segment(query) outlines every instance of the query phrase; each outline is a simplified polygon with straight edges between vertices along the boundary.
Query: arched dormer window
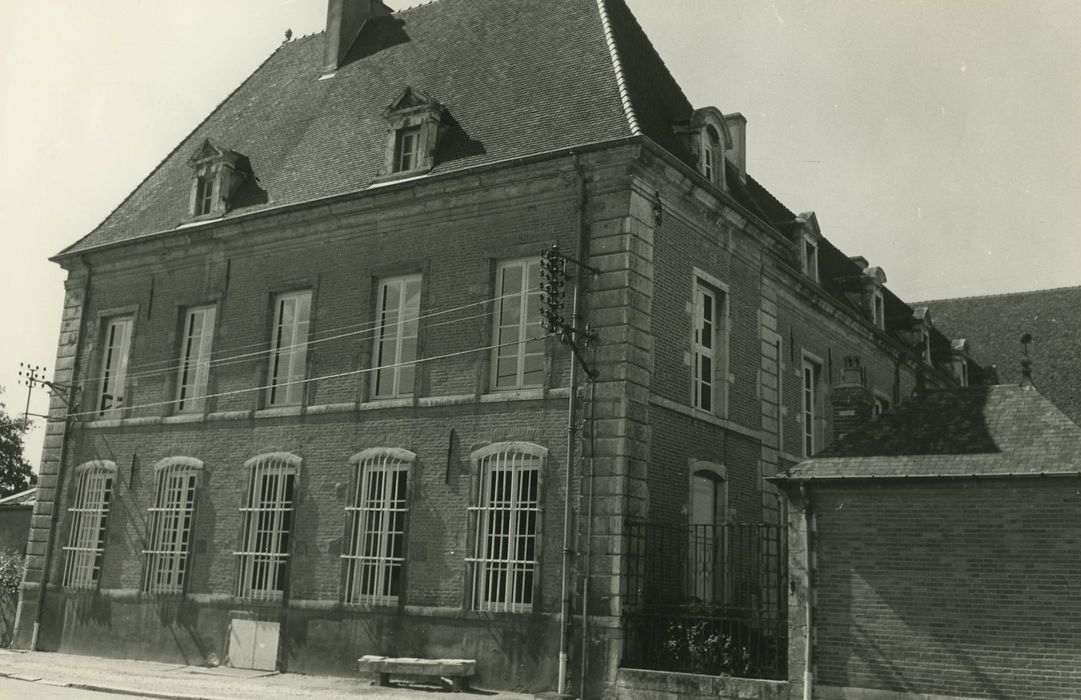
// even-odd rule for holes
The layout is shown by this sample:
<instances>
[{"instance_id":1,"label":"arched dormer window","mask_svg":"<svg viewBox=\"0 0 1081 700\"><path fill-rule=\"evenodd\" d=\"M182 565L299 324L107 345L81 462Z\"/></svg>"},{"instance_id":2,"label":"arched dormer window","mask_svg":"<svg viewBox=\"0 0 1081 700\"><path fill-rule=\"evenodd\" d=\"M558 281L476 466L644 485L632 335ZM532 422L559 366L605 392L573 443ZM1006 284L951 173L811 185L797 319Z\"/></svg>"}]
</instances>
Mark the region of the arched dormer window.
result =
<instances>
[{"instance_id":1,"label":"arched dormer window","mask_svg":"<svg viewBox=\"0 0 1081 700\"><path fill-rule=\"evenodd\" d=\"M155 500L148 513L150 526L148 531L147 548L143 550L145 561L144 590L149 593L174 594L183 593L191 547L191 534L194 523L196 496L202 473L203 463L192 457L175 456L163 459L155 465Z\"/></svg>"},{"instance_id":2,"label":"arched dormer window","mask_svg":"<svg viewBox=\"0 0 1081 700\"><path fill-rule=\"evenodd\" d=\"M489 445L472 453L471 458L476 479L475 505L470 507L474 531L473 556L466 559L471 568L471 607L476 610L495 612L528 612L532 610L538 580L542 477L548 453L546 448L528 442L506 442Z\"/></svg>"},{"instance_id":3,"label":"arched dormer window","mask_svg":"<svg viewBox=\"0 0 1081 700\"><path fill-rule=\"evenodd\" d=\"M66 588L89 589L98 585L102 568L106 542L107 524L117 470L115 462L104 460L94 460L78 466L75 470L77 481L74 502L68 511L71 521L68 543L64 548L65 558L63 583Z\"/></svg>"},{"instance_id":4,"label":"arched dormer window","mask_svg":"<svg viewBox=\"0 0 1081 700\"><path fill-rule=\"evenodd\" d=\"M674 128L675 132L682 138L690 154L695 168L706 178L716 186L726 189L725 153L732 148L733 142L727 121L722 113L716 107L707 107L696 110L689 121Z\"/></svg>"}]
</instances>

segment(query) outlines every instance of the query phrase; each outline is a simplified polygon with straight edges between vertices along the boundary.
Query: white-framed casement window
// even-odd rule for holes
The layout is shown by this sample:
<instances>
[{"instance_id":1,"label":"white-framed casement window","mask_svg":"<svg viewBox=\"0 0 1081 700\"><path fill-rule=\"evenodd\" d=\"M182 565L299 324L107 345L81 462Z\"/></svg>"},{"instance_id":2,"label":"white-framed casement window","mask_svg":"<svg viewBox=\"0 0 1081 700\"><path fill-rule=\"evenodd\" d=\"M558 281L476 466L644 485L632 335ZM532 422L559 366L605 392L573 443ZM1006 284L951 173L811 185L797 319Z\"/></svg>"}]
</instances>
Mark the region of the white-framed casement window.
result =
<instances>
[{"instance_id":1,"label":"white-framed casement window","mask_svg":"<svg viewBox=\"0 0 1081 700\"><path fill-rule=\"evenodd\" d=\"M268 384L266 404L272 407L298 404L302 401L307 357L307 346L312 294L311 289L279 294L275 297Z\"/></svg>"},{"instance_id":2,"label":"white-framed casement window","mask_svg":"<svg viewBox=\"0 0 1081 700\"><path fill-rule=\"evenodd\" d=\"M98 583L102 567L106 542L108 516L117 469L114 462L101 460L86 463L76 468L77 482L74 504L68 511L71 521L68 543L64 548L65 558L63 582L65 587L87 589L95 587Z\"/></svg>"},{"instance_id":3,"label":"white-framed casement window","mask_svg":"<svg viewBox=\"0 0 1081 700\"><path fill-rule=\"evenodd\" d=\"M722 416L726 414L727 392L727 295L724 287L714 280L706 281L696 274L693 291L693 330L691 359L692 363L692 406L706 412Z\"/></svg>"},{"instance_id":4,"label":"white-framed casement window","mask_svg":"<svg viewBox=\"0 0 1081 700\"><path fill-rule=\"evenodd\" d=\"M410 472L416 454L400 448L372 448L355 455L350 462L356 465L355 489L350 505L345 508L348 525L346 551L341 556L345 566L345 603L352 604L395 605L401 596L405 555L405 531L408 512L408 489Z\"/></svg>"},{"instance_id":5,"label":"white-framed casement window","mask_svg":"<svg viewBox=\"0 0 1081 700\"><path fill-rule=\"evenodd\" d=\"M471 575L471 606L474 610L497 612L527 612L532 609L539 556L540 497L541 475L547 456L546 448L529 443L498 443L478 450L472 455L477 481L476 505L470 507L474 520L473 556L467 559Z\"/></svg>"},{"instance_id":6,"label":"white-framed casement window","mask_svg":"<svg viewBox=\"0 0 1081 700\"><path fill-rule=\"evenodd\" d=\"M131 315L108 319L105 323L102 349L101 382L98 404L98 416L116 415L126 404L126 389L128 366L134 319Z\"/></svg>"},{"instance_id":7,"label":"white-framed casement window","mask_svg":"<svg viewBox=\"0 0 1081 700\"><path fill-rule=\"evenodd\" d=\"M208 383L211 352L216 314L216 306L204 306L188 309L184 322L178 379L177 412L200 412L204 409Z\"/></svg>"},{"instance_id":8,"label":"white-framed casement window","mask_svg":"<svg viewBox=\"0 0 1081 700\"><path fill-rule=\"evenodd\" d=\"M803 360L801 377L802 385L801 389L802 397L802 443L803 457L810 457L821 447L818 426L821 407L821 394L820 385L822 362L805 354Z\"/></svg>"},{"instance_id":9,"label":"white-framed casement window","mask_svg":"<svg viewBox=\"0 0 1081 700\"><path fill-rule=\"evenodd\" d=\"M806 235L802 237L801 250L801 262L802 272L815 281L819 281L818 254L818 245L813 237Z\"/></svg>"},{"instance_id":10,"label":"white-framed casement window","mask_svg":"<svg viewBox=\"0 0 1081 700\"><path fill-rule=\"evenodd\" d=\"M872 293L872 306L871 310L873 323L880 329L885 329L885 318L884 297L882 291L876 288Z\"/></svg>"},{"instance_id":11,"label":"white-framed casement window","mask_svg":"<svg viewBox=\"0 0 1081 700\"><path fill-rule=\"evenodd\" d=\"M261 599L273 599L281 597L286 584L294 505L295 482L300 466L300 458L287 452L256 456L245 464L250 476L245 504L240 510L243 525L240 551L234 552L237 560L237 596L242 598Z\"/></svg>"},{"instance_id":12,"label":"white-framed casement window","mask_svg":"<svg viewBox=\"0 0 1081 700\"><path fill-rule=\"evenodd\" d=\"M540 262L538 257L498 263L496 273L496 290L498 299L495 308L494 335L491 384L492 388L498 390L541 386L544 380L545 348L541 318Z\"/></svg>"},{"instance_id":13,"label":"white-framed casement window","mask_svg":"<svg viewBox=\"0 0 1081 700\"><path fill-rule=\"evenodd\" d=\"M417 346L421 288L421 274L381 280L378 301L379 323L373 356L375 373L372 389L372 399L411 397L414 392L415 362L417 358Z\"/></svg>"},{"instance_id":14,"label":"white-framed casement window","mask_svg":"<svg viewBox=\"0 0 1081 700\"><path fill-rule=\"evenodd\" d=\"M421 137L421 126L416 126L400 128L396 133L394 172L406 172L416 169L419 164L419 152Z\"/></svg>"},{"instance_id":15,"label":"white-framed casement window","mask_svg":"<svg viewBox=\"0 0 1081 700\"><path fill-rule=\"evenodd\" d=\"M186 457L171 457L163 460L155 466L156 484L154 505L148 509L149 530L146 547L143 551L145 562L144 589L147 593L176 594L183 592L188 565L197 491L202 468L202 461Z\"/></svg>"}]
</instances>

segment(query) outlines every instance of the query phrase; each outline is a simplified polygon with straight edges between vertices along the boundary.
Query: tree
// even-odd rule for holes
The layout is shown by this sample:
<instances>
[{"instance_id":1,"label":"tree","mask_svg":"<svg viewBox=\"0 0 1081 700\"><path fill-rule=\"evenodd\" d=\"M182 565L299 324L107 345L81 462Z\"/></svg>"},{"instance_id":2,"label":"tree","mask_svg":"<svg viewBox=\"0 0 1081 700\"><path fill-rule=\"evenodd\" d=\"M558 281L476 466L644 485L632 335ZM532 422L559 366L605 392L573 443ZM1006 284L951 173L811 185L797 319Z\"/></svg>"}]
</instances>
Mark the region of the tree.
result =
<instances>
[{"instance_id":1,"label":"tree","mask_svg":"<svg viewBox=\"0 0 1081 700\"><path fill-rule=\"evenodd\" d=\"M23 454L24 446L22 426L10 417L6 412L4 403L0 402L0 498L25 490L36 482L30 466Z\"/></svg>"}]
</instances>

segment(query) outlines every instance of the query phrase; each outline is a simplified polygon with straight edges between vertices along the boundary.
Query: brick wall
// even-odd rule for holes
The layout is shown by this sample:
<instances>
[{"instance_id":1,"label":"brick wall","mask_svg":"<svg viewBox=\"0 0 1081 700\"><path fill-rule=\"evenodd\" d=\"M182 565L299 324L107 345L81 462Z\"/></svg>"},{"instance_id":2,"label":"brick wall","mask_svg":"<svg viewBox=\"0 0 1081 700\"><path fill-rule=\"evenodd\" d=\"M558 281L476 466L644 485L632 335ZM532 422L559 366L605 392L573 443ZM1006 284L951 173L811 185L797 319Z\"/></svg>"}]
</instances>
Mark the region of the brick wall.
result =
<instances>
[{"instance_id":1,"label":"brick wall","mask_svg":"<svg viewBox=\"0 0 1081 700\"><path fill-rule=\"evenodd\" d=\"M1081 697L1081 602L1077 595L1077 582L1081 577L1081 489L1075 479L1003 480L892 483L883 485L815 485L813 495L816 518L817 594L815 663L817 686L876 689L916 695L926 694L963 697L1064 699Z\"/></svg>"}]
</instances>

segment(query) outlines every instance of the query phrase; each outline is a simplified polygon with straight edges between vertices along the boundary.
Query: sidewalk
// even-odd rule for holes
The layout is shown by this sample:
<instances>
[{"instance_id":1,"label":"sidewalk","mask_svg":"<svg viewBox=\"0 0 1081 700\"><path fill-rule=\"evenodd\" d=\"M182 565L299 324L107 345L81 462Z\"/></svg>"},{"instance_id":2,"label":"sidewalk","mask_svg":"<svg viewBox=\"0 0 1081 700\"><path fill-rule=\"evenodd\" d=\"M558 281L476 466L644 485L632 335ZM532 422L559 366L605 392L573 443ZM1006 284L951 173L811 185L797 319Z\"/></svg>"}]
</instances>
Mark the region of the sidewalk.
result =
<instances>
[{"instance_id":1,"label":"sidewalk","mask_svg":"<svg viewBox=\"0 0 1081 700\"><path fill-rule=\"evenodd\" d=\"M108 659L46 652L27 652L0 650L0 676L25 681L138 696L182 700L251 700L356 698L361 696L367 700L441 700L481 698L496 700L533 700L531 695L475 689L467 692L454 694L434 686L401 684L390 688L372 686L369 679L329 677L271 673L222 667L208 668L140 661Z\"/></svg>"}]
</instances>

